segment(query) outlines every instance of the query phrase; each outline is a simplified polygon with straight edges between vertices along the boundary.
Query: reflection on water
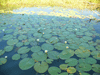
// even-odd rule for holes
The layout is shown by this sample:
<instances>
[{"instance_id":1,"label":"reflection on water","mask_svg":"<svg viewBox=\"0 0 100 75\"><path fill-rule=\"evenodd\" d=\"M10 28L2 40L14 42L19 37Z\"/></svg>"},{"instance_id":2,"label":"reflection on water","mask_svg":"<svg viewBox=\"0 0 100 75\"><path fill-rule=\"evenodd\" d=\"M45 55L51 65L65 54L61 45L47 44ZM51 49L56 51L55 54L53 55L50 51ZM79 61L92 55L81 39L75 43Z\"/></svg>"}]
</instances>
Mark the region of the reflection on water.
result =
<instances>
[{"instance_id":1,"label":"reflection on water","mask_svg":"<svg viewBox=\"0 0 100 75\"><path fill-rule=\"evenodd\" d=\"M95 14L93 11L85 10L69 9L64 9L55 7L53 8L50 7L46 8L39 8L33 7L35 8L22 8L17 10L13 10L14 14L0 14L0 58L5 58L6 55L7 57L7 62L5 62L2 66L2 60L3 62L5 61L0 59L0 72L4 75L43 75L43 74L47 75L54 74L50 72L50 68L54 66L59 68L61 72L59 70L59 75L64 72L73 73L73 75L80 75L80 73L84 75L84 74L89 75L94 75L98 74L99 75L100 73L99 68L100 70L100 50L99 52L100 46L100 23L95 20L91 20L89 23L89 18L94 18L100 19L100 18L96 13L100 14L97 10ZM35 65L39 62L45 61L44 62L48 63L48 69L44 70L45 71L41 73L40 74L41 70L38 70L39 73L36 73L37 69L32 67L27 67L33 62L30 61L29 63L24 62L23 63L22 67L27 68L27 70L20 70L24 68L21 68L20 68L19 64L21 60L27 58L31 58L32 61L34 59L34 66ZM60 67L61 64L67 64L67 69L63 70L61 70L62 69L64 69L64 67ZM18 57L12 58L14 54L20 54L21 58L18 59ZM49 51L46 55L45 50ZM74 67L74 70L71 70L72 67ZM49 61L46 59L50 59Z\"/></svg>"}]
</instances>

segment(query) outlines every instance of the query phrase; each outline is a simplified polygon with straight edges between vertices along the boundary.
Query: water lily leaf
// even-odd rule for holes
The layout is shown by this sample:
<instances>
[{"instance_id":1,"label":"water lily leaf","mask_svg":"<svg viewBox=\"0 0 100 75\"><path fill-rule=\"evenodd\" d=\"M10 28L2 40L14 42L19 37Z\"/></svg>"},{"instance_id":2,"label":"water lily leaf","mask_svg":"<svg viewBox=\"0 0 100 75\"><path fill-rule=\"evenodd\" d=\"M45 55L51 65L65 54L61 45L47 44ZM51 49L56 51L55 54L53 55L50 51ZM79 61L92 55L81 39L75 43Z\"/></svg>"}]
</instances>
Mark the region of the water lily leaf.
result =
<instances>
[{"instance_id":1,"label":"water lily leaf","mask_svg":"<svg viewBox=\"0 0 100 75\"><path fill-rule=\"evenodd\" d=\"M100 64L93 64L92 66L92 70L95 72L100 73Z\"/></svg>"},{"instance_id":2,"label":"water lily leaf","mask_svg":"<svg viewBox=\"0 0 100 75\"><path fill-rule=\"evenodd\" d=\"M29 48L25 46L26 47L20 47L22 48L18 49L18 53L20 54L24 54L30 51L30 48Z\"/></svg>"},{"instance_id":3,"label":"water lily leaf","mask_svg":"<svg viewBox=\"0 0 100 75\"><path fill-rule=\"evenodd\" d=\"M69 58L71 59L66 59L65 62L66 64L67 62L68 66L76 66L78 62L78 60L74 58Z\"/></svg>"},{"instance_id":4,"label":"water lily leaf","mask_svg":"<svg viewBox=\"0 0 100 75\"><path fill-rule=\"evenodd\" d=\"M93 75L99 75L99 73L93 73Z\"/></svg>"},{"instance_id":5,"label":"water lily leaf","mask_svg":"<svg viewBox=\"0 0 100 75\"><path fill-rule=\"evenodd\" d=\"M77 70L73 67L68 67L67 70L68 73L75 73L76 71Z\"/></svg>"},{"instance_id":6,"label":"water lily leaf","mask_svg":"<svg viewBox=\"0 0 100 75\"><path fill-rule=\"evenodd\" d=\"M31 68L33 65L34 67L34 60L31 58L26 58L22 59L19 63L19 68L22 70L27 70Z\"/></svg>"},{"instance_id":7,"label":"water lily leaf","mask_svg":"<svg viewBox=\"0 0 100 75\"><path fill-rule=\"evenodd\" d=\"M54 45L55 49L60 50L66 50L66 44L62 43L57 43L55 44Z\"/></svg>"},{"instance_id":8,"label":"water lily leaf","mask_svg":"<svg viewBox=\"0 0 100 75\"><path fill-rule=\"evenodd\" d=\"M29 45L31 43L29 42L24 42L24 45Z\"/></svg>"},{"instance_id":9,"label":"water lily leaf","mask_svg":"<svg viewBox=\"0 0 100 75\"><path fill-rule=\"evenodd\" d=\"M76 35L84 35L84 33L82 32L76 32Z\"/></svg>"},{"instance_id":10,"label":"water lily leaf","mask_svg":"<svg viewBox=\"0 0 100 75\"><path fill-rule=\"evenodd\" d=\"M58 42L60 40L56 37L51 37L48 41L53 44Z\"/></svg>"},{"instance_id":11,"label":"water lily leaf","mask_svg":"<svg viewBox=\"0 0 100 75\"><path fill-rule=\"evenodd\" d=\"M2 65L6 63L7 61L7 59L5 58L0 58L0 65Z\"/></svg>"},{"instance_id":12,"label":"water lily leaf","mask_svg":"<svg viewBox=\"0 0 100 75\"><path fill-rule=\"evenodd\" d=\"M18 38L18 40L23 40L27 39L27 36L23 35L20 35Z\"/></svg>"},{"instance_id":13,"label":"water lily leaf","mask_svg":"<svg viewBox=\"0 0 100 75\"><path fill-rule=\"evenodd\" d=\"M93 54L93 58L100 60L100 51L92 51L91 54L92 56Z\"/></svg>"},{"instance_id":14,"label":"water lily leaf","mask_svg":"<svg viewBox=\"0 0 100 75\"><path fill-rule=\"evenodd\" d=\"M48 70L49 74L54 75L58 75L58 73L61 73L61 70L57 67L50 67Z\"/></svg>"},{"instance_id":15,"label":"water lily leaf","mask_svg":"<svg viewBox=\"0 0 100 75\"><path fill-rule=\"evenodd\" d=\"M38 37L42 37L42 33L34 33L33 36Z\"/></svg>"},{"instance_id":16,"label":"water lily leaf","mask_svg":"<svg viewBox=\"0 0 100 75\"><path fill-rule=\"evenodd\" d=\"M46 62L50 64L53 62L53 59L46 59Z\"/></svg>"},{"instance_id":17,"label":"water lily leaf","mask_svg":"<svg viewBox=\"0 0 100 75\"><path fill-rule=\"evenodd\" d=\"M46 43L45 43L41 46L42 50L49 50L47 51L52 50L54 49L53 45Z\"/></svg>"},{"instance_id":18,"label":"water lily leaf","mask_svg":"<svg viewBox=\"0 0 100 75\"><path fill-rule=\"evenodd\" d=\"M38 72L39 73L43 73L47 71L49 66L46 62L42 61L41 63L39 62L35 63L34 66L34 70Z\"/></svg>"},{"instance_id":19,"label":"water lily leaf","mask_svg":"<svg viewBox=\"0 0 100 75\"><path fill-rule=\"evenodd\" d=\"M80 63L79 66L79 68L83 71L90 71L92 68L93 67L89 64L84 63Z\"/></svg>"},{"instance_id":20,"label":"water lily leaf","mask_svg":"<svg viewBox=\"0 0 100 75\"><path fill-rule=\"evenodd\" d=\"M40 46L33 46L32 48L31 46L31 51L34 52L38 52L42 49L41 48Z\"/></svg>"},{"instance_id":21,"label":"water lily leaf","mask_svg":"<svg viewBox=\"0 0 100 75\"><path fill-rule=\"evenodd\" d=\"M12 57L13 60L19 60L20 58L20 54L14 54Z\"/></svg>"},{"instance_id":22,"label":"water lily leaf","mask_svg":"<svg viewBox=\"0 0 100 75\"><path fill-rule=\"evenodd\" d=\"M58 67L60 67L60 69L65 70L67 70L68 65L66 64L62 64Z\"/></svg>"},{"instance_id":23,"label":"water lily leaf","mask_svg":"<svg viewBox=\"0 0 100 75\"><path fill-rule=\"evenodd\" d=\"M79 46L75 44L71 44L68 46L72 49L74 49L74 50L79 48Z\"/></svg>"},{"instance_id":24,"label":"water lily leaf","mask_svg":"<svg viewBox=\"0 0 100 75\"><path fill-rule=\"evenodd\" d=\"M98 50L100 50L100 45L97 45L96 48Z\"/></svg>"},{"instance_id":25,"label":"water lily leaf","mask_svg":"<svg viewBox=\"0 0 100 75\"><path fill-rule=\"evenodd\" d=\"M22 54L21 56L22 60L23 58L27 58L28 56L28 54Z\"/></svg>"},{"instance_id":26,"label":"water lily leaf","mask_svg":"<svg viewBox=\"0 0 100 75\"><path fill-rule=\"evenodd\" d=\"M4 36L3 35L3 40L8 40L13 38L13 35L9 34Z\"/></svg>"},{"instance_id":27,"label":"water lily leaf","mask_svg":"<svg viewBox=\"0 0 100 75\"><path fill-rule=\"evenodd\" d=\"M46 34L42 36L47 39L51 38L52 35L50 34Z\"/></svg>"},{"instance_id":28,"label":"water lily leaf","mask_svg":"<svg viewBox=\"0 0 100 75\"><path fill-rule=\"evenodd\" d=\"M32 38L32 37L27 40L30 42L34 42L35 40L35 38Z\"/></svg>"},{"instance_id":29,"label":"water lily leaf","mask_svg":"<svg viewBox=\"0 0 100 75\"><path fill-rule=\"evenodd\" d=\"M89 75L91 74L85 73L78 73L81 75Z\"/></svg>"},{"instance_id":30,"label":"water lily leaf","mask_svg":"<svg viewBox=\"0 0 100 75\"><path fill-rule=\"evenodd\" d=\"M59 74L57 75L68 75L68 73L67 72L63 72Z\"/></svg>"},{"instance_id":31,"label":"water lily leaf","mask_svg":"<svg viewBox=\"0 0 100 75\"><path fill-rule=\"evenodd\" d=\"M47 59L47 54L46 54L41 51L37 53L33 53L32 55L33 56L31 57L37 61L43 61Z\"/></svg>"},{"instance_id":32,"label":"water lily leaf","mask_svg":"<svg viewBox=\"0 0 100 75\"><path fill-rule=\"evenodd\" d=\"M7 52L11 52L9 51L13 50L13 46L7 46L3 49Z\"/></svg>"},{"instance_id":33,"label":"water lily leaf","mask_svg":"<svg viewBox=\"0 0 100 75\"><path fill-rule=\"evenodd\" d=\"M0 50L0 56L4 54L5 52L5 50Z\"/></svg>"},{"instance_id":34,"label":"water lily leaf","mask_svg":"<svg viewBox=\"0 0 100 75\"><path fill-rule=\"evenodd\" d=\"M9 33L13 32L13 29L8 29L10 30L5 30L5 33Z\"/></svg>"},{"instance_id":35,"label":"water lily leaf","mask_svg":"<svg viewBox=\"0 0 100 75\"><path fill-rule=\"evenodd\" d=\"M77 49L75 52L75 53L78 57L85 58L90 56L90 51L87 49Z\"/></svg>"},{"instance_id":36,"label":"water lily leaf","mask_svg":"<svg viewBox=\"0 0 100 75\"><path fill-rule=\"evenodd\" d=\"M69 49L67 50L63 50L59 55L60 58L63 59L67 59L74 55L74 51L73 51Z\"/></svg>"},{"instance_id":37,"label":"water lily leaf","mask_svg":"<svg viewBox=\"0 0 100 75\"><path fill-rule=\"evenodd\" d=\"M48 57L51 59L59 59L59 53L56 51L49 51L48 53Z\"/></svg>"},{"instance_id":38,"label":"water lily leaf","mask_svg":"<svg viewBox=\"0 0 100 75\"><path fill-rule=\"evenodd\" d=\"M9 39L7 42L8 45L13 45L19 42L18 41L17 39Z\"/></svg>"},{"instance_id":39,"label":"water lily leaf","mask_svg":"<svg viewBox=\"0 0 100 75\"><path fill-rule=\"evenodd\" d=\"M19 42L15 45L18 47L19 47L23 46L23 42Z\"/></svg>"}]
</instances>

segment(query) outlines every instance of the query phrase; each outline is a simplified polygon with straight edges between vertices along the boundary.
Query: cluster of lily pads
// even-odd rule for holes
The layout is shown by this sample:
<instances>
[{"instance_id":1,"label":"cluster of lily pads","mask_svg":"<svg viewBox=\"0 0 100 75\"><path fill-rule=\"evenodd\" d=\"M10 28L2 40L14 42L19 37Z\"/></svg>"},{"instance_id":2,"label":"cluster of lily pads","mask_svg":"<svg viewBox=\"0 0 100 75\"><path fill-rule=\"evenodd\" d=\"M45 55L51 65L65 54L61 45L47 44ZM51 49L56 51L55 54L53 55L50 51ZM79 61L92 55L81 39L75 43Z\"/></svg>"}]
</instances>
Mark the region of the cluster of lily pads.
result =
<instances>
[{"instance_id":1,"label":"cluster of lily pads","mask_svg":"<svg viewBox=\"0 0 100 75\"><path fill-rule=\"evenodd\" d=\"M17 60L22 59L19 63L19 68L22 70L27 70L33 67L34 70L39 73L45 73L47 70L50 75L72 75L77 72L80 74L78 75L91 75L88 73L90 70L94 71L94 75L100 74L100 64L97 63L98 60L100 60L100 40L98 39L95 41L92 40L97 36L100 37L100 34L96 32L93 26L94 25L96 24L94 20L90 23L83 19L77 19L61 17L55 17L35 15L22 15L18 14L16 15L10 14L4 15L6 14L0 14L0 18L2 18L0 21L0 33L3 33L4 35L0 37L0 41L6 41L7 44L8 45L3 48L5 49L0 50L0 57L1 55L0 61L0 65L2 65L6 63L7 61L7 55L5 58L1 56L6 52L9 52L17 48L16 52L17 53L12 56L12 60ZM66 61L64 62L66 63L59 64L59 67L53 66L48 67L50 63L51 65L53 61L59 59ZM31 58L28 57L28 53L30 50L33 54L32 53ZM76 54L77 58L73 58ZM66 72L62 72L62 70L64 71Z\"/></svg>"}]
</instances>

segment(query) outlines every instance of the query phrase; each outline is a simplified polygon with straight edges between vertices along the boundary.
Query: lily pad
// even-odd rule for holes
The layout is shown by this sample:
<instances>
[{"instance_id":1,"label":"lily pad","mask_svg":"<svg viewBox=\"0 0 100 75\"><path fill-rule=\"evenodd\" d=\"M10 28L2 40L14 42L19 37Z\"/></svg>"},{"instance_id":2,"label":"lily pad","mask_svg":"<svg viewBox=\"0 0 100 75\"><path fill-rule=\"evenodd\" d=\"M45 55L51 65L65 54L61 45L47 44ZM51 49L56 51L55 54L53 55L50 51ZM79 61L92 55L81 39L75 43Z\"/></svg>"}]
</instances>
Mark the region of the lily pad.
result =
<instances>
[{"instance_id":1,"label":"lily pad","mask_svg":"<svg viewBox=\"0 0 100 75\"><path fill-rule=\"evenodd\" d=\"M20 54L14 54L12 57L13 60L19 60L20 58Z\"/></svg>"},{"instance_id":2,"label":"lily pad","mask_svg":"<svg viewBox=\"0 0 100 75\"><path fill-rule=\"evenodd\" d=\"M5 52L5 50L0 50L0 56L4 54Z\"/></svg>"},{"instance_id":3,"label":"lily pad","mask_svg":"<svg viewBox=\"0 0 100 75\"><path fill-rule=\"evenodd\" d=\"M23 58L27 58L28 56L28 54L22 54L21 56L22 60Z\"/></svg>"},{"instance_id":4,"label":"lily pad","mask_svg":"<svg viewBox=\"0 0 100 75\"><path fill-rule=\"evenodd\" d=\"M77 70L73 67L68 67L67 70L68 73L75 73L76 71Z\"/></svg>"},{"instance_id":5,"label":"lily pad","mask_svg":"<svg viewBox=\"0 0 100 75\"><path fill-rule=\"evenodd\" d=\"M68 46L72 49L74 49L74 50L79 48L79 46L75 44L71 44Z\"/></svg>"},{"instance_id":6,"label":"lily pad","mask_svg":"<svg viewBox=\"0 0 100 75\"><path fill-rule=\"evenodd\" d=\"M100 51L92 51L91 54L92 56L93 54L93 58L100 60Z\"/></svg>"},{"instance_id":7,"label":"lily pad","mask_svg":"<svg viewBox=\"0 0 100 75\"><path fill-rule=\"evenodd\" d=\"M49 66L46 62L42 61L41 63L39 62L35 63L34 66L34 70L38 72L39 73L43 73L47 71Z\"/></svg>"},{"instance_id":8,"label":"lily pad","mask_svg":"<svg viewBox=\"0 0 100 75\"><path fill-rule=\"evenodd\" d=\"M42 50L49 50L47 51L51 50L50 51L54 49L53 45L46 43L45 43L41 46Z\"/></svg>"},{"instance_id":9,"label":"lily pad","mask_svg":"<svg viewBox=\"0 0 100 75\"><path fill-rule=\"evenodd\" d=\"M46 59L46 62L50 64L53 62L53 59Z\"/></svg>"},{"instance_id":10,"label":"lily pad","mask_svg":"<svg viewBox=\"0 0 100 75\"><path fill-rule=\"evenodd\" d=\"M68 66L73 66L77 65L78 61L78 60L74 58L69 58L71 59L66 59L65 62L66 64L67 62Z\"/></svg>"},{"instance_id":11,"label":"lily pad","mask_svg":"<svg viewBox=\"0 0 100 75\"><path fill-rule=\"evenodd\" d=\"M34 67L34 60L31 58L26 58L22 59L19 63L19 68L22 70L27 70L31 68L33 65Z\"/></svg>"},{"instance_id":12,"label":"lily pad","mask_svg":"<svg viewBox=\"0 0 100 75\"><path fill-rule=\"evenodd\" d=\"M23 42L19 42L15 45L18 47L19 47L23 46Z\"/></svg>"},{"instance_id":13,"label":"lily pad","mask_svg":"<svg viewBox=\"0 0 100 75\"><path fill-rule=\"evenodd\" d=\"M36 52L32 54L32 58L36 60L37 61L43 61L47 59L47 54L46 54L41 51L37 53Z\"/></svg>"},{"instance_id":14,"label":"lily pad","mask_svg":"<svg viewBox=\"0 0 100 75\"><path fill-rule=\"evenodd\" d=\"M18 40L23 40L27 39L27 36L25 35L20 35L18 38Z\"/></svg>"},{"instance_id":15,"label":"lily pad","mask_svg":"<svg viewBox=\"0 0 100 75\"><path fill-rule=\"evenodd\" d=\"M83 71L90 71L92 68L93 67L89 64L84 63L80 63L79 66L79 68Z\"/></svg>"},{"instance_id":16,"label":"lily pad","mask_svg":"<svg viewBox=\"0 0 100 75\"><path fill-rule=\"evenodd\" d=\"M100 45L97 45L96 48L98 50L100 50Z\"/></svg>"},{"instance_id":17,"label":"lily pad","mask_svg":"<svg viewBox=\"0 0 100 75\"><path fill-rule=\"evenodd\" d=\"M57 74L62 72L61 71L58 67L53 67L55 66L51 67L48 69L49 74L52 75L59 75Z\"/></svg>"},{"instance_id":18,"label":"lily pad","mask_svg":"<svg viewBox=\"0 0 100 75\"><path fill-rule=\"evenodd\" d=\"M19 42L18 41L17 39L9 39L7 42L8 45L14 45Z\"/></svg>"},{"instance_id":19,"label":"lily pad","mask_svg":"<svg viewBox=\"0 0 100 75\"><path fill-rule=\"evenodd\" d=\"M51 38L52 35L50 34L46 34L42 36L47 39Z\"/></svg>"},{"instance_id":20,"label":"lily pad","mask_svg":"<svg viewBox=\"0 0 100 75\"><path fill-rule=\"evenodd\" d=\"M91 74L85 73L78 73L81 75L89 75Z\"/></svg>"},{"instance_id":21,"label":"lily pad","mask_svg":"<svg viewBox=\"0 0 100 75\"><path fill-rule=\"evenodd\" d=\"M59 59L59 53L56 51L49 51L48 53L48 57L51 59Z\"/></svg>"},{"instance_id":22,"label":"lily pad","mask_svg":"<svg viewBox=\"0 0 100 75\"><path fill-rule=\"evenodd\" d=\"M58 67L60 67L60 69L65 70L67 70L68 65L66 64L62 64Z\"/></svg>"},{"instance_id":23,"label":"lily pad","mask_svg":"<svg viewBox=\"0 0 100 75\"><path fill-rule=\"evenodd\" d=\"M68 75L68 73L67 72L63 72L59 74L57 75Z\"/></svg>"},{"instance_id":24,"label":"lily pad","mask_svg":"<svg viewBox=\"0 0 100 75\"><path fill-rule=\"evenodd\" d=\"M8 40L13 38L13 35L9 34L4 36L3 35L3 40Z\"/></svg>"},{"instance_id":25,"label":"lily pad","mask_svg":"<svg viewBox=\"0 0 100 75\"><path fill-rule=\"evenodd\" d=\"M13 46L7 46L3 49L7 52L11 52L9 51L13 50Z\"/></svg>"},{"instance_id":26,"label":"lily pad","mask_svg":"<svg viewBox=\"0 0 100 75\"><path fill-rule=\"evenodd\" d=\"M34 33L33 36L38 37L42 37L42 33Z\"/></svg>"},{"instance_id":27,"label":"lily pad","mask_svg":"<svg viewBox=\"0 0 100 75\"><path fill-rule=\"evenodd\" d=\"M38 52L42 49L41 48L40 46L33 46L32 48L31 46L31 51L34 52Z\"/></svg>"},{"instance_id":28,"label":"lily pad","mask_svg":"<svg viewBox=\"0 0 100 75\"><path fill-rule=\"evenodd\" d=\"M49 43L53 44L58 42L60 40L56 37L52 37L48 40L49 42Z\"/></svg>"},{"instance_id":29,"label":"lily pad","mask_svg":"<svg viewBox=\"0 0 100 75\"><path fill-rule=\"evenodd\" d=\"M95 72L100 73L100 64L93 64L92 66L92 70Z\"/></svg>"},{"instance_id":30,"label":"lily pad","mask_svg":"<svg viewBox=\"0 0 100 75\"><path fill-rule=\"evenodd\" d=\"M55 44L54 45L55 49L60 50L66 50L66 44L62 43L57 43Z\"/></svg>"},{"instance_id":31,"label":"lily pad","mask_svg":"<svg viewBox=\"0 0 100 75\"><path fill-rule=\"evenodd\" d=\"M5 58L0 58L0 65L2 65L6 63L7 61L7 59Z\"/></svg>"},{"instance_id":32,"label":"lily pad","mask_svg":"<svg viewBox=\"0 0 100 75\"><path fill-rule=\"evenodd\" d=\"M18 49L18 53L20 54L24 54L30 51L30 48L29 48L25 46L26 47L20 47L22 48Z\"/></svg>"},{"instance_id":33,"label":"lily pad","mask_svg":"<svg viewBox=\"0 0 100 75\"><path fill-rule=\"evenodd\" d=\"M4 33L9 33L13 32L13 29L9 29L4 31L6 32Z\"/></svg>"}]
</instances>

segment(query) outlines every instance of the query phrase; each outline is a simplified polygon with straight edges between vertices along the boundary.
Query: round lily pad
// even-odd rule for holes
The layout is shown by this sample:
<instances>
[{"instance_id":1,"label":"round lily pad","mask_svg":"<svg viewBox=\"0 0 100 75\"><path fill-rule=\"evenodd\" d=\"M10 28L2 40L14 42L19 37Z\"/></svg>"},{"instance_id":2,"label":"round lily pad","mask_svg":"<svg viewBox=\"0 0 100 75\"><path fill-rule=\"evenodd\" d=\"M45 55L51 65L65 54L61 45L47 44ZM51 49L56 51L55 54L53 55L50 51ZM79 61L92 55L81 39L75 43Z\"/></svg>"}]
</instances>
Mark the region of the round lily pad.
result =
<instances>
[{"instance_id":1,"label":"round lily pad","mask_svg":"<svg viewBox=\"0 0 100 75\"><path fill-rule=\"evenodd\" d=\"M27 36L25 35L21 35L17 38L20 40L24 40L27 39Z\"/></svg>"},{"instance_id":2,"label":"round lily pad","mask_svg":"<svg viewBox=\"0 0 100 75\"><path fill-rule=\"evenodd\" d=\"M29 42L24 42L24 45L29 45L31 43Z\"/></svg>"},{"instance_id":3,"label":"round lily pad","mask_svg":"<svg viewBox=\"0 0 100 75\"><path fill-rule=\"evenodd\" d=\"M9 33L13 32L13 29L8 29L10 30L5 30L5 33Z\"/></svg>"},{"instance_id":4,"label":"round lily pad","mask_svg":"<svg viewBox=\"0 0 100 75\"><path fill-rule=\"evenodd\" d=\"M30 51L30 48L29 48L25 46L26 47L20 47L22 48L18 49L18 53L20 54L24 54Z\"/></svg>"},{"instance_id":5,"label":"round lily pad","mask_svg":"<svg viewBox=\"0 0 100 75\"><path fill-rule=\"evenodd\" d=\"M91 64L96 64L98 62L93 58L89 57L85 59L86 63Z\"/></svg>"},{"instance_id":6,"label":"round lily pad","mask_svg":"<svg viewBox=\"0 0 100 75\"><path fill-rule=\"evenodd\" d=\"M19 68L22 70L27 70L31 68L33 65L34 67L34 60L31 58L26 58L22 59L19 63Z\"/></svg>"},{"instance_id":7,"label":"round lily pad","mask_svg":"<svg viewBox=\"0 0 100 75\"><path fill-rule=\"evenodd\" d=\"M0 56L4 54L5 52L5 50L0 50Z\"/></svg>"},{"instance_id":8,"label":"round lily pad","mask_svg":"<svg viewBox=\"0 0 100 75\"><path fill-rule=\"evenodd\" d=\"M19 42L15 45L18 47L19 47L23 46L23 42Z\"/></svg>"},{"instance_id":9,"label":"round lily pad","mask_svg":"<svg viewBox=\"0 0 100 75\"><path fill-rule=\"evenodd\" d=\"M29 38L28 41L31 42L35 41L35 38Z\"/></svg>"},{"instance_id":10,"label":"round lily pad","mask_svg":"<svg viewBox=\"0 0 100 75\"><path fill-rule=\"evenodd\" d=\"M53 45L46 43L45 43L41 46L42 50L49 50L47 51L52 50L54 49Z\"/></svg>"},{"instance_id":11,"label":"round lily pad","mask_svg":"<svg viewBox=\"0 0 100 75\"><path fill-rule=\"evenodd\" d=\"M20 54L14 54L12 57L13 60L19 60L20 58Z\"/></svg>"},{"instance_id":12,"label":"round lily pad","mask_svg":"<svg viewBox=\"0 0 100 75\"><path fill-rule=\"evenodd\" d=\"M27 58L28 56L28 54L23 54L20 56L23 60L23 58Z\"/></svg>"},{"instance_id":13,"label":"round lily pad","mask_svg":"<svg viewBox=\"0 0 100 75\"><path fill-rule=\"evenodd\" d=\"M50 64L53 62L53 59L46 59L46 62Z\"/></svg>"},{"instance_id":14,"label":"round lily pad","mask_svg":"<svg viewBox=\"0 0 100 75\"><path fill-rule=\"evenodd\" d=\"M71 44L68 46L72 49L74 49L74 50L79 48L79 46L75 44Z\"/></svg>"},{"instance_id":15,"label":"round lily pad","mask_svg":"<svg viewBox=\"0 0 100 75\"><path fill-rule=\"evenodd\" d=\"M36 60L37 61L43 61L47 59L47 54L46 54L41 51L37 53L36 52L32 54L32 58Z\"/></svg>"},{"instance_id":16,"label":"round lily pad","mask_svg":"<svg viewBox=\"0 0 100 75\"><path fill-rule=\"evenodd\" d=\"M83 71L90 71L92 68L93 67L89 64L84 63L80 63L79 66L79 68Z\"/></svg>"},{"instance_id":17,"label":"round lily pad","mask_svg":"<svg viewBox=\"0 0 100 75\"><path fill-rule=\"evenodd\" d=\"M35 63L34 66L34 70L38 72L39 73L43 73L47 71L49 66L46 62L42 61L41 63L39 62Z\"/></svg>"},{"instance_id":18,"label":"round lily pad","mask_svg":"<svg viewBox=\"0 0 100 75\"><path fill-rule=\"evenodd\" d=\"M11 52L9 51L13 50L13 46L7 46L3 49L7 52Z\"/></svg>"},{"instance_id":19,"label":"round lily pad","mask_svg":"<svg viewBox=\"0 0 100 75\"><path fill-rule=\"evenodd\" d=\"M66 64L62 64L58 67L60 67L60 69L65 70L67 70L68 65Z\"/></svg>"},{"instance_id":20,"label":"round lily pad","mask_svg":"<svg viewBox=\"0 0 100 75\"><path fill-rule=\"evenodd\" d=\"M74 55L74 51L73 51L69 49L65 50L63 50L59 55L60 58L63 59L67 59Z\"/></svg>"},{"instance_id":21,"label":"round lily pad","mask_svg":"<svg viewBox=\"0 0 100 75\"><path fill-rule=\"evenodd\" d=\"M92 51L91 54L92 56L93 54L93 58L100 60L100 51Z\"/></svg>"},{"instance_id":22,"label":"round lily pad","mask_svg":"<svg viewBox=\"0 0 100 75\"><path fill-rule=\"evenodd\" d=\"M56 37L52 37L48 40L49 42L49 43L53 44L58 42L60 40Z\"/></svg>"},{"instance_id":23,"label":"round lily pad","mask_svg":"<svg viewBox=\"0 0 100 75\"><path fill-rule=\"evenodd\" d=\"M77 70L73 67L68 67L67 70L68 73L75 73L76 71Z\"/></svg>"},{"instance_id":24,"label":"round lily pad","mask_svg":"<svg viewBox=\"0 0 100 75\"><path fill-rule=\"evenodd\" d=\"M7 61L7 59L5 58L0 58L0 65L2 65L6 63Z\"/></svg>"},{"instance_id":25,"label":"round lily pad","mask_svg":"<svg viewBox=\"0 0 100 75\"><path fill-rule=\"evenodd\" d=\"M100 45L97 45L96 48L98 50L100 50Z\"/></svg>"},{"instance_id":26,"label":"round lily pad","mask_svg":"<svg viewBox=\"0 0 100 75\"><path fill-rule=\"evenodd\" d=\"M48 53L48 57L51 59L59 59L59 53L56 51L49 51Z\"/></svg>"},{"instance_id":27,"label":"round lily pad","mask_svg":"<svg viewBox=\"0 0 100 75\"><path fill-rule=\"evenodd\" d=\"M65 50L66 48L66 44L62 43L58 43L54 44L55 49L60 50Z\"/></svg>"},{"instance_id":28,"label":"round lily pad","mask_svg":"<svg viewBox=\"0 0 100 75\"><path fill-rule=\"evenodd\" d=\"M78 73L81 75L89 75L91 74L85 73Z\"/></svg>"},{"instance_id":29,"label":"round lily pad","mask_svg":"<svg viewBox=\"0 0 100 75\"><path fill-rule=\"evenodd\" d=\"M68 73L67 72L63 72L59 74L57 75L68 75Z\"/></svg>"},{"instance_id":30,"label":"round lily pad","mask_svg":"<svg viewBox=\"0 0 100 75\"><path fill-rule=\"evenodd\" d=\"M47 39L51 38L52 35L50 34L46 34L42 36Z\"/></svg>"},{"instance_id":31,"label":"round lily pad","mask_svg":"<svg viewBox=\"0 0 100 75\"><path fill-rule=\"evenodd\" d=\"M100 73L100 64L93 64L92 66L92 70L95 72Z\"/></svg>"},{"instance_id":32,"label":"round lily pad","mask_svg":"<svg viewBox=\"0 0 100 75\"><path fill-rule=\"evenodd\" d=\"M55 66L51 67L48 69L49 74L54 75L59 75L57 74L62 72L61 71L58 67L53 67Z\"/></svg>"},{"instance_id":33,"label":"round lily pad","mask_svg":"<svg viewBox=\"0 0 100 75\"><path fill-rule=\"evenodd\" d=\"M17 39L9 39L7 42L8 45L14 45L19 42L18 41Z\"/></svg>"},{"instance_id":34,"label":"round lily pad","mask_svg":"<svg viewBox=\"0 0 100 75\"><path fill-rule=\"evenodd\" d=\"M31 51L34 52L38 52L42 49L41 48L40 46L33 46L32 48L31 46Z\"/></svg>"},{"instance_id":35,"label":"round lily pad","mask_svg":"<svg viewBox=\"0 0 100 75\"><path fill-rule=\"evenodd\" d=\"M65 62L66 64L67 62L68 66L73 66L77 65L78 61L78 60L74 58L69 58L71 59L66 59Z\"/></svg>"},{"instance_id":36,"label":"round lily pad","mask_svg":"<svg viewBox=\"0 0 100 75\"><path fill-rule=\"evenodd\" d=\"M3 40L8 40L13 38L13 35L9 34L4 36L3 35Z\"/></svg>"},{"instance_id":37,"label":"round lily pad","mask_svg":"<svg viewBox=\"0 0 100 75\"><path fill-rule=\"evenodd\" d=\"M38 37L42 37L42 33L34 33L33 36Z\"/></svg>"}]
</instances>

